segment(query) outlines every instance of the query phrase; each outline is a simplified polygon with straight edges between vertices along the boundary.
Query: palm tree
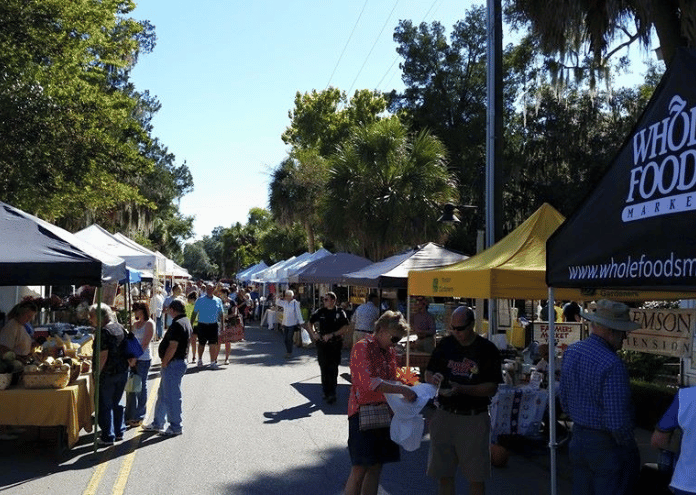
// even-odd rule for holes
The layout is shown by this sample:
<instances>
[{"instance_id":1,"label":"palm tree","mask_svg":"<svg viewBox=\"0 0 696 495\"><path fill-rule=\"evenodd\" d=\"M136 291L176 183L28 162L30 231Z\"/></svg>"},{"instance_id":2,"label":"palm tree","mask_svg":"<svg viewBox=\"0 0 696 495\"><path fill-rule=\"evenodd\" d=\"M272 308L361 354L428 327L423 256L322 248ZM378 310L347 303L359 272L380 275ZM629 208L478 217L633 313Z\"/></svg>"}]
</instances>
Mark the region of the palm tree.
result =
<instances>
[{"instance_id":1,"label":"palm tree","mask_svg":"<svg viewBox=\"0 0 696 495\"><path fill-rule=\"evenodd\" d=\"M439 140L426 131L410 137L406 126L395 116L353 130L351 135L332 157L324 222L328 237L338 246L361 254L373 260L381 259L402 249L439 237L447 228L437 222L443 203L456 202L457 190L455 182L447 170L445 147Z\"/></svg>"},{"instance_id":2,"label":"palm tree","mask_svg":"<svg viewBox=\"0 0 696 495\"><path fill-rule=\"evenodd\" d=\"M649 47L651 29L655 29L665 61L668 67L678 46L696 46L696 3L680 0L606 0L602 1L584 0L507 0L507 10L513 21L531 23L533 34L540 38L542 49L548 54L556 53L564 56L570 53L578 54L582 45L587 42L598 63L607 59L616 49L607 54L608 44L621 36L628 36L617 49L638 39L645 47Z\"/></svg>"}]
</instances>

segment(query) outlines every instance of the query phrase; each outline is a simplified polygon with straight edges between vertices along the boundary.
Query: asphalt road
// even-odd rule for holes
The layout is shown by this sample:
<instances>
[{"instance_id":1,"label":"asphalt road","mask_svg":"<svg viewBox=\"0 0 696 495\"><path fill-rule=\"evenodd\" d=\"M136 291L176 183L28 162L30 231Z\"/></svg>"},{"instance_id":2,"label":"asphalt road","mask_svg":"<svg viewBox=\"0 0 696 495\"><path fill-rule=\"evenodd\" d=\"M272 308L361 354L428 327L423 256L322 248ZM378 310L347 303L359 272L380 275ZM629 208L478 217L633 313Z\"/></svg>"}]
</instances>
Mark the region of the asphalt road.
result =
<instances>
[{"instance_id":1,"label":"asphalt road","mask_svg":"<svg viewBox=\"0 0 696 495\"><path fill-rule=\"evenodd\" d=\"M178 494L223 494L264 495L277 494L332 495L341 493L350 468L347 446L347 426L346 413L349 382L339 377L338 403L329 406L322 401L319 372L314 349L296 349L293 358L285 360L281 335L266 328L247 326L246 341L233 344L232 363L216 371L191 365L183 381L183 436L165 438L135 429L128 430L122 443L93 452L92 435L82 432L79 443L68 452L56 453L54 431L29 429L18 440L0 442L0 494L135 494L139 495ZM486 489L488 494L539 495L549 493L548 455L542 446L522 445L511 457L507 467L494 470ZM402 452L402 462L385 465L381 479L380 494L400 495L436 493L436 483L425 475L428 440L427 435L416 452ZM559 495L571 493L566 454L562 450L559 456ZM152 390L159 382L158 360L154 362L148 382ZM348 374L348 353L344 352L340 374ZM457 493L467 494L466 482L459 475Z\"/></svg>"}]
</instances>

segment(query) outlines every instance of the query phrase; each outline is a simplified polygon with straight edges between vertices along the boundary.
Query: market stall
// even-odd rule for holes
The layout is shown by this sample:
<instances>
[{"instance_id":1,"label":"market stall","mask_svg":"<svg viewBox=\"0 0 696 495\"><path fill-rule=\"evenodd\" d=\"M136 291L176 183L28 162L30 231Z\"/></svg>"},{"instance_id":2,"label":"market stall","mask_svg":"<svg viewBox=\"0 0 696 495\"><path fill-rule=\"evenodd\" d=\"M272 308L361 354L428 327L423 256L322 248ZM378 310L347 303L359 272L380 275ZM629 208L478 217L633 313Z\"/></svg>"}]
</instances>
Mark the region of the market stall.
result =
<instances>
[{"instance_id":1,"label":"market stall","mask_svg":"<svg viewBox=\"0 0 696 495\"><path fill-rule=\"evenodd\" d=\"M558 292L567 288L579 289L603 297L624 301L640 291L663 291L662 299L693 298L696 291L696 272L693 253L696 242L696 232L693 227L696 219L696 89L693 84L696 74L696 50L680 48L634 128L596 188L547 242L547 279L549 300L558 297ZM682 373L696 383L695 356L692 336L691 351L682 356ZM551 456L551 493L556 494L555 431L552 427L550 434ZM555 344L555 328L551 323L549 331L551 346Z\"/></svg>"},{"instance_id":2,"label":"market stall","mask_svg":"<svg viewBox=\"0 0 696 495\"><path fill-rule=\"evenodd\" d=\"M109 267L103 276L103 262L79 249L72 234L0 201L0 237L2 244L0 259L0 285L87 285L100 286L103 277L119 277L122 273L111 273L112 268L116 270L125 269L125 264L117 264L120 268ZM81 428L91 429L91 415L93 410L92 389L89 385L90 375L79 376L82 367L77 359L70 365L57 361L44 369L32 370L32 383L26 382L28 374L16 385L13 380L9 382L10 388L0 391L0 424L17 425L54 426L65 427L69 446L73 446ZM23 371L20 363L13 366L16 376ZM38 382L39 387L45 382L47 388L29 389Z\"/></svg>"}]
</instances>

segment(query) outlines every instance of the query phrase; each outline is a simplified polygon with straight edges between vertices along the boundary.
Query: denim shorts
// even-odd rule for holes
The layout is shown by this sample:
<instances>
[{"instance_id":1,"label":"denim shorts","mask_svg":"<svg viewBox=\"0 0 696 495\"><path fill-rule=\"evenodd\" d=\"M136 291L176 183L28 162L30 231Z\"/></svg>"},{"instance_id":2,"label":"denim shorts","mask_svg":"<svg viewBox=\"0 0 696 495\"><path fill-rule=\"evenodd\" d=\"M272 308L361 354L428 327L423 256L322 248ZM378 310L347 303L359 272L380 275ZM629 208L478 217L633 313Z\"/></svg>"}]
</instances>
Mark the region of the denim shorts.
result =
<instances>
[{"instance_id":1,"label":"denim shorts","mask_svg":"<svg viewBox=\"0 0 696 495\"><path fill-rule=\"evenodd\" d=\"M390 428L382 428L364 431L360 431L359 426L359 414L357 413L348 418L349 424L349 430L348 447L352 466L369 466L377 464L383 464L391 462L396 462L400 460L400 450L398 445L390 439Z\"/></svg>"}]
</instances>

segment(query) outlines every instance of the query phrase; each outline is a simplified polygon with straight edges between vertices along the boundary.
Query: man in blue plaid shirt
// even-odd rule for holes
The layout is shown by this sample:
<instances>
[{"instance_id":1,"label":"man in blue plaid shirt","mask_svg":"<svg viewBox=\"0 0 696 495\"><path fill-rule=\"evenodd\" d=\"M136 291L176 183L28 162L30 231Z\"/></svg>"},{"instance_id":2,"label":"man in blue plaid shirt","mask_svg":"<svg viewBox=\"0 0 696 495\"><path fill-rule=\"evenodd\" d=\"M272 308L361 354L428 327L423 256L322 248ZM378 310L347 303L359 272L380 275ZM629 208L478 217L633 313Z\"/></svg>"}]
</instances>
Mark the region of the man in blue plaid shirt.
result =
<instances>
[{"instance_id":1,"label":"man in blue plaid shirt","mask_svg":"<svg viewBox=\"0 0 696 495\"><path fill-rule=\"evenodd\" d=\"M594 313L581 313L582 317L590 321L590 337L571 346L564 352L560 388L560 400L563 409L573 421L573 428L569 451L573 474L573 495L633 495L640 468L640 458L634 434L633 414L628 373L625 366L616 353L622 346L627 333L641 327L630 319L629 308L624 304L607 300L600 300Z\"/></svg>"}]
</instances>

